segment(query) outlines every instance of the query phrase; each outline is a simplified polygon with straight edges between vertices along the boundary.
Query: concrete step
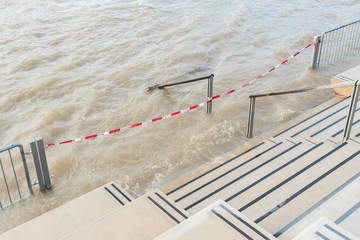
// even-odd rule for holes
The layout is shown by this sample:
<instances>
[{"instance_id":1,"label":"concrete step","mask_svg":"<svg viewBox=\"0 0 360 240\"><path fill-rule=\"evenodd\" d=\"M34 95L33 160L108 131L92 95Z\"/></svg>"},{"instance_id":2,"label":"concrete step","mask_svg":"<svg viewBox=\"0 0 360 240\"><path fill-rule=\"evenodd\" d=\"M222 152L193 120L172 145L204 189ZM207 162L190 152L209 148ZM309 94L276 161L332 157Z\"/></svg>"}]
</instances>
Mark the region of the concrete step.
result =
<instances>
[{"instance_id":1,"label":"concrete step","mask_svg":"<svg viewBox=\"0 0 360 240\"><path fill-rule=\"evenodd\" d=\"M189 215L183 210L177 207L175 203L169 199L160 191L157 189L137 199L123 207L105 216L100 218L63 238L66 239L109 239L152 239L157 236L173 227L188 218Z\"/></svg>"},{"instance_id":2,"label":"concrete step","mask_svg":"<svg viewBox=\"0 0 360 240\"><path fill-rule=\"evenodd\" d=\"M276 236L276 233L306 211L323 198L347 181L359 171L360 167L360 150L350 143L340 148L330 150L325 154L319 157L313 157L312 154L305 158L303 158L304 166L296 171L296 173L287 175L283 181L280 177L269 181L268 184L274 184L270 189L264 188L255 195L248 192L246 196L254 199L250 200L238 199L237 205L241 202L239 210L268 231ZM305 163L307 158L311 159L311 163ZM231 204L236 207L233 202Z\"/></svg>"},{"instance_id":3,"label":"concrete step","mask_svg":"<svg viewBox=\"0 0 360 240\"><path fill-rule=\"evenodd\" d=\"M325 218L321 218L318 220L296 237L295 236L294 240L304 240L302 239L311 240L323 239L340 240L359 240L360 238L357 237L345 229Z\"/></svg>"},{"instance_id":4,"label":"concrete step","mask_svg":"<svg viewBox=\"0 0 360 240\"><path fill-rule=\"evenodd\" d=\"M355 83L356 80L359 80L360 70L360 65L357 66L339 74L331 78L331 83L334 84L338 83L351 82ZM339 95L344 96L349 96L352 94L353 88L354 87L343 87L345 88L340 88L334 89L334 92Z\"/></svg>"},{"instance_id":5,"label":"concrete step","mask_svg":"<svg viewBox=\"0 0 360 240\"><path fill-rule=\"evenodd\" d=\"M239 169L234 170L229 176L224 177L208 185L200 191L194 193L187 197L186 201L182 200L178 202L185 209L191 213L195 213L211 203L219 199L223 199L239 209L256 198L264 192L276 185L293 174L295 174L308 162L305 157L310 156L314 157L324 155L328 150L320 144L316 146L308 142L294 144L289 142L285 142L270 155L263 158L259 158L248 164L243 166Z\"/></svg>"},{"instance_id":6,"label":"concrete step","mask_svg":"<svg viewBox=\"0 0 360 240\"><path fill-rule=\"evenodd\" d=\"M229 240L246 239L275 239L272 235L255 223L222 200L219 200L197 213L193 216L156 238L156 240L190 240L195 239L202 240L200 239L212 240L225 239Z\"/></svg>"},{"instance_id":7,"label":"concrete step","mask_svg":"<svg viewBox=\"0 0 360 240\"><path fill-rule=\"evenodd\" d=\"M296 137L302 137L311 135L310 132L315 132L322 124L326 125L326 122L343 117L348 109L350 98L346 98L341 100L335 98L329 102L334 103L329 106L325 104L311 110L303 115L290 121L283 126L270 132L274 134L273 136L268 136L275 142L277 142Z\"/></svg>"},{"instance_id":8,"label":"concrete step","mask_svg":"<svg viewBox=\"0 0 360 240\"><path fill-rule=\"evenodd\" d=\"M276 144L269 144L255 150L250 154L243 155L227 165L217 169L207 175L197 179L189 184L186 189L182 189L181 194L183 195L168 194L171 198L186 210L193 214L199 211L213 202L219 199L224 199L228 197L221 192L233 192L240 183L240 185L249 178L255 178L257 174L261 174L265 169L269 169L273 164L277 165L277 160L282 158L283 156L292 151L296 151L297 147L302 144L295 145L294 143L286 141L287 142Z\"/></svg>"},{"instance_id":9,"label":"concrete step","mask_svg":"<svg viewBox=\"0 0 360 240\"><path fill-rule=\"evenodd\" d=\"M343 184L327 195L296 218L282 229L275 234L280 240L288 240L292 239L306 229L310 225L318 219L325 216L328 219L358 236L360 236L360 230L358 227L358 222L355 214L360 214L360 172L359 172Z\"/></svg>"},{"instance_id":10,"label":"concrete step","mask_svg":"<svg viewBox=\"0 0 360 240\"><path fill-rule=\"evenodd\" d=\"M63 205L27 222L0 235L0 240L32 239L36 240L47 239L58 239L91 222L98 218L103 216L133 201L133 198L115 182L111 182Z\"/></svg>"},{"instance_id":11,"label":"concrete step","mask_svg":"<svg viewBox=\"0 0 360 240\"><path fill-rule=\"evenodd\" d=\"M325 121L320 125L319 124L318 128L308 132L309 135L307 137L309 140L315 142L324 141L324 139L328 139L331 141L336 142L340 142L342 139L343 135L343 131L345 127L346 122L347 118L348 110L347 108L346 111L343 112L341 117L339 116L336 118L330 119L330 118ZM352 137L359 133L360 131L360 103L355 114L352 126L351 137Z\"/></svg>"},{"instance_id":12,"label":"concrete step","mask_svg":"<svg viewBox=\"0 0 360 240\"><path fill-rule=\"evenodd\" d=\"M177 180L173 181L176 183L165 187L168 196L175 200L182 197L198 187L202 186L203 184L236 167L243 162L249 159L259 157L271 151L275 148L281 144L275 144L270 141L265 141L251 146L247 146L247 148L239 148L232 150L231 154L225 153L222 161L217 163L209 168L206 165L205 167L201 166L200 172L196 173L189 177L186 182L177 183ZM182 179L185 177L181 176L180 178Z\"/></svg>"},{"instance_id":13,"label":"concrete step","mask_svg":"<svg viewBox=\"0 0 360 240\"><path fill-rule=\"evenodd\" d=\"M336 131L333 130L329 133L327 133L327 136L331 136L327 139L330 141L336 143L338 143L342 141L344 133L345 121L345 120L341 122L341 124L336 129ZM360 113L356 113L354 118L354 122L353 122L351 131L350 138L354 140L359 143L360 129ZM315 137L314 137L315 139L317 138Z\"/></svg>"}]
</instances>

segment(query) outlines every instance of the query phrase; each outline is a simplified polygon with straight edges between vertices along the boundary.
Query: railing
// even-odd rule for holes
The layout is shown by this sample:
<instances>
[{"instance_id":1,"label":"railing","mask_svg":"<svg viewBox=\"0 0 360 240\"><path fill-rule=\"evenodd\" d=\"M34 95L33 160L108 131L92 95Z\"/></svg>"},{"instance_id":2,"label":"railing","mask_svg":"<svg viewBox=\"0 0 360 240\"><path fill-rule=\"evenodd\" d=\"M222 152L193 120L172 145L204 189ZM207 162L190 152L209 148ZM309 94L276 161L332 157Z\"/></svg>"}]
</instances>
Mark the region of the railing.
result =
<instances>
[{"instance_id":1,"label":"railing","mask_svg":"<svg viewBox=\"0 0 360 240\"><path fill-rule=\"evenodd\" d=\"M317 68L318 66L333 63L337 60L341 59L354 54L360 52L360 20L358 20L353 22L339 27L325 32L321 36L319 35L314 37L314 46L312 57L311 65L313 69Z\"/></svg>"},{"instance_id":2,"label":"railing","mask_svg":"<svg viewBox=\"0 0 360 240\"><path fill-rule=\"evenodd\" d=\"M253 136L253 130L255 114L255 106L256 98L260 97L264 97L281 95L297 93L312 91L321 90L331 89L345 87L354 86L350 105L345 128L344 131L344 135L341 144L349 140L352 125L354 117L356 107L359 96L359 89L360 81L343 83L338 84L326 85L318 87L313 87L303 88L285 91L278 91L266 93L257 94L253 94L249 96L250 104L249 109L249 113L247 133L247 137L250 138Z\"/></svg>"},{"instance_id":3,"label":"railing","mask_svg":"<svg viewBox=\"0 0 360 240\"><path fill-rule=\"evenodd\" d=\"M14 144L4 148L0 149L0 153L7 152L9 157L5 159L1 154L0 163L1 170L3 177L3 184L0 185L1 191L0 191L2 198L7 192L8 198L8 203L5 204L4 200L0 198L0 209L7 207L33 194L32 186L26 161L24 150L22 145L18 143L19 144ZM17 166L14 162L14 158L12 152L10 151L15 148L19 148L20 158L21 156L22 163L24 170L24 174L27 184L29 194L26 196L22 196L22 188L23 187L19 186ZM17 192L17 194L12 193ZM17 198L14 197L17 195Z\"/></svg>"},{"instance_id":4,"label":"railing","mask_svg":"<svg viewBox=\"0 0 360 240\"><path fill-rule=\"evenodd\" d=\"M166 84L160 85L156 85L149 87L148 88L148 92L151 91L152 91L158 88L161 89L167 87L189 83L205 80L207 79L208 80L208 84L207 97L210 98L213 96L213 83L214 75L212 74L209 76L203 77L179 82ZM209 102L207 105L207 112L208 114L212 112L212 102Z\"/></svg>"}]
</instances>

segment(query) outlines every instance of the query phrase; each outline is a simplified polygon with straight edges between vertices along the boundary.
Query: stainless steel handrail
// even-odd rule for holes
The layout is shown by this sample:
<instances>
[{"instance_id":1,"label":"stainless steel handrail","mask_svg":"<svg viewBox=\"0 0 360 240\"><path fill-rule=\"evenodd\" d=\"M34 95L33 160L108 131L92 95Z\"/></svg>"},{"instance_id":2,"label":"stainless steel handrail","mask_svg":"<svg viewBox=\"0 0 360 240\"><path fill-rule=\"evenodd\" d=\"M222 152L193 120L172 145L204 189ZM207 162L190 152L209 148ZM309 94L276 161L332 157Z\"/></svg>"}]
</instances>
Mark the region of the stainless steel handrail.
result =
<instances>
[{"instance_id":1,"label":"stainless steel handrail","mask_svg":"<svg viewBox=\"0 0 360 240\"><path fill-rule=\"evenodd\" d=\"M213 95L213 84L214 74L211 74L211 75L204 77L188 80L172 83L160 85L155 85L150 87L149 86L147 92L152 91L158 88L159 89L161 89L167 87L185 84L204 80L208 79L208 88L207 95L208 99L212 97ZM207 104L207 112L208 114L212 112L212 101Z\"/></svg>"},{"instance_id":2,"label":"stainless steel handrail","mask_svg":"<svg viewBox=\"0 0 360 240\"><path fill-rule=\"evenodd\" d=\"M258 97L264 97L281 95L313 91L331 89L337 88L354 86L350 105L345 128L344 132L344 136L341 144L346 142L349 138L353 121L355 111L357 102L359 97L359 88L360 82L359 80L355 82L340 83L338 84L325 85L317 87L309 87L290 90L284 91L277 91L266 93L261 93L251 94L249 97L250 102L249 111L248 125L247 130L247 137L250 138L253 136L253 129L255 113L255 99Z\"/></svg>"}]
</instances>

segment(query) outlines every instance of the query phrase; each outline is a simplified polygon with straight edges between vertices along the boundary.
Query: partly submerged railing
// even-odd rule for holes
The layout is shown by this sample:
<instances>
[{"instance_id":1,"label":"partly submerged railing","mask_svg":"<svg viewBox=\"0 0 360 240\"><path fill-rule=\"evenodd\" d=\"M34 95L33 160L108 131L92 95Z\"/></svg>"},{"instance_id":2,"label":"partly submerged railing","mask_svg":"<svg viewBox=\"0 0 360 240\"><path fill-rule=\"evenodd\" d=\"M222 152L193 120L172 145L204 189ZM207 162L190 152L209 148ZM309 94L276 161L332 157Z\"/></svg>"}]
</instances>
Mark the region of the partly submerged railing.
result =
<instances>
[{"instance_id":1,"label":"partly submerged railing","mask_svg":"<svg viewBox=\"0 0 360 240\"><path fill-rule=\"evenodd\" d=\"M30 143L31 152L25 153L22 144L17 143L4 148L0 149L0 166L3 178L0 173L0 209L7 207L28 197L33 194L33 185L39 185L40 190L43 191L52 187L50 179L55 176L50 176L46 157L44 144L42 138L38 138L35 140L31 140ZM32 154L34 166L37 177L37 181L31 182L30 177L29 170L26 159L26 155ZM11 150L18 148L20 150L14 154ZM24 195L25 188L28 188L27 194Z\"/></svg>"},{"instance_id":2,"label":"partly submerged railing","mask_svg":"<svg viewBox=\"0 0 360 240\"><path fill-rule=\"evenodd\" d=\"M4 148L0 149L0 153L8 152L5 157L2 153L0 156L0 166L3 178L0 178L0 182L3 182L0 185L1 192L0 203L0 209L4 208L13 204L33 194L32 185L30 179L28 168L26 161L25 154L22 144L17 143ZM22 192L22 183L19 184L19 171L18 167L19 163L16 160L20 157L15 157L10 150L18 148L24 172L22 175L26 180L28 191L28 193L25 197ZM5 198L7 192L7 201Z\"/></svg>"},{"instance_id":3,"label":"partly submerged railing","mask_svg":"<svg viewBox=\"0 0 360 240\"><path fill-rule=\"evenodd\" d=\"M355 82L340 83L338 84L327 85L316 87L302 88L284 91L278 91L266 93L253 94L249 96L250 104L249 108L249 112L247 132L247 137L250 138L253 136L253 131L255 115L255 106L256 98L263 97L282 95L305 92L322 90L340 88L345 87L354 86L348 113L346 123L344 130L344 135L341 144L345 143L349 140L355 112L358 99L359 99L359 90L360 82L359 80Z\"/></svg>"},{"instance_id":4,"label":"partly submerged railing","mask_svg":"<svg viewBox=\"0 0 360 240\"><path fill-rule=\"evenodd\" d=\"M312 57L311 65L313 69L317 68L318 66L333 63L338 60L355 54L360 52L360 20L358 20L353 22L336 28L325 32L321 36L319 35L314 37L314 46Z\"/></svg>"},{"instance_id":5,"label":"partly submerged railing","mask_svg":"<svg viewBox=\"0 0 360 240\"><path fill-rule=\"evenodd\" d=\"M208 84L207 97L209 99L213 97L213 88L214 74L211 74L211 75L204 77L193 79L183 81L172 83L165 84L161 85L153 85L155 86L148 87L148 92L157 89L157 88L160 89L167 87L185 84L189 83L196 82L204 80L208 80ZM209 115L212 111L212 101L207 104L207 112Z\"/></svg>"}]
</instances>

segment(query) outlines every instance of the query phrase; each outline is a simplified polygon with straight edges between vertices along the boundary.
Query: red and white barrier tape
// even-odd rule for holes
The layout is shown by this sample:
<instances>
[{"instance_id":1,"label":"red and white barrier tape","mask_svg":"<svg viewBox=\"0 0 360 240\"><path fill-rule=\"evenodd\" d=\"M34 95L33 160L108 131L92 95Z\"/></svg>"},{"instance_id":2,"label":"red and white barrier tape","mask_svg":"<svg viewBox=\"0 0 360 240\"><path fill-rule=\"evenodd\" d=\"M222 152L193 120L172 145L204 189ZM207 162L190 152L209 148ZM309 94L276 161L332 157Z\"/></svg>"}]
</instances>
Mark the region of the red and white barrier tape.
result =
<instances>
[{"instance_id":1,"label":"red and white barrier tape","mask_svg":"<svg viewBox=\"0 0 360 240\"><path fill-rule=\"evenodd\" d=\"M137 127L146 125L155 122L169 118L189 111L202 107L206 105L214 100L224 96L229 95L234 92L239 90L251 84L260 78L268 74L298 55L303 51L309 48L314 44L310 44L305 47L296 53L280 63L274 67L263 74L235 90L228 91L218 95L212 97L207 99L207 101L198 104L188 108L160 117L150 120L131 125L125 127L112 130L97 134L90 135L85 137L77 138L73 140L70 140L57 143L52 143L45 145L45 148L52 146L60 145L68 143L81 141L108 135L115 133L120 132L131 129Z\"/></svg>"}]
</instances>

